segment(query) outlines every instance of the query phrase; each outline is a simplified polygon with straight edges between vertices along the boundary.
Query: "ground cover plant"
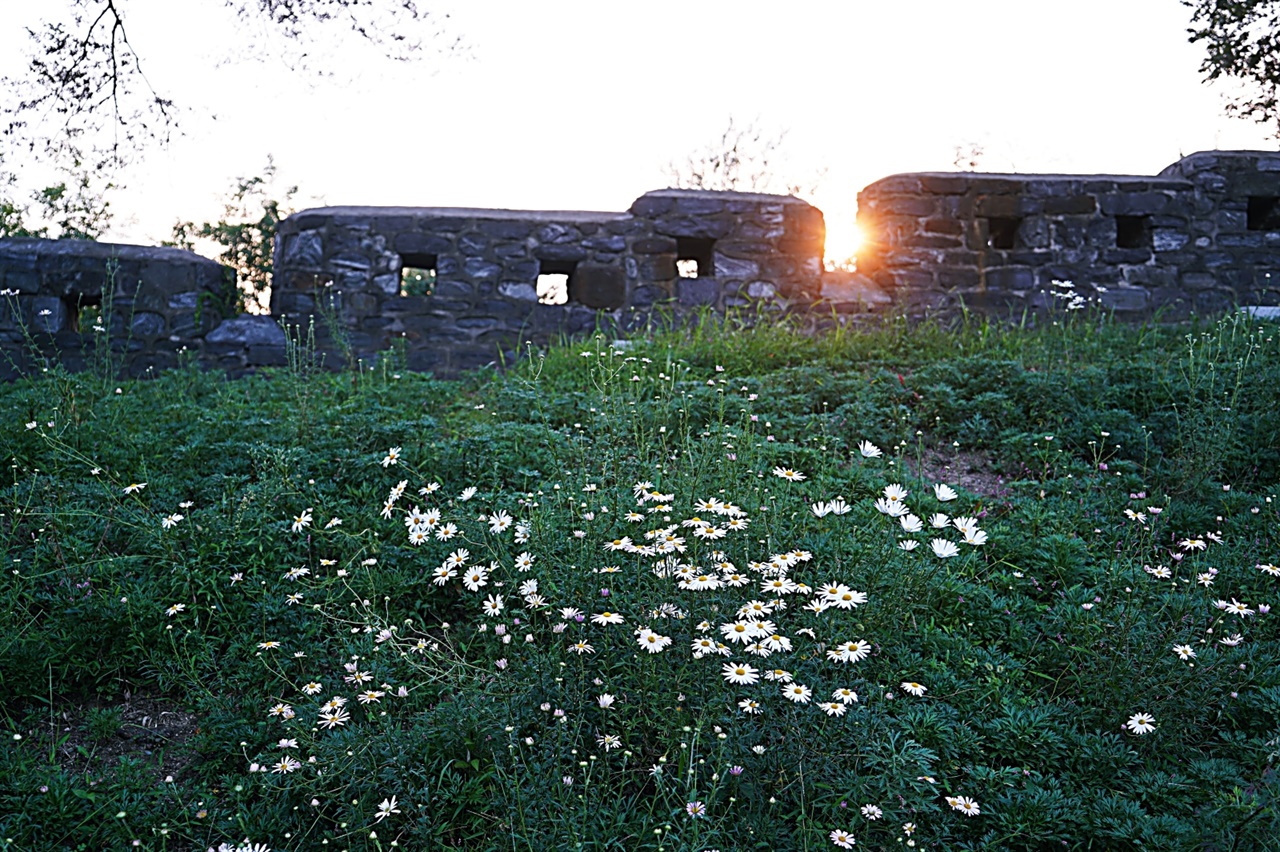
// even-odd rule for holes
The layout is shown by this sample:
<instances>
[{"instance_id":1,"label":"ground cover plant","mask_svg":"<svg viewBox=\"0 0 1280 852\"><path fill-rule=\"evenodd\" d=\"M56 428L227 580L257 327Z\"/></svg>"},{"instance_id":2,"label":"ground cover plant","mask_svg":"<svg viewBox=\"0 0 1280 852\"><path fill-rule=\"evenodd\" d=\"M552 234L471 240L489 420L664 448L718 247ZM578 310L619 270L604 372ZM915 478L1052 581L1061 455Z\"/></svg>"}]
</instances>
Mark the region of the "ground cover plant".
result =
<instances>
[{"instance_id":1,"label":"ground cover plant","mask_svg":"<svg viewBox=\"0 0 1280 852\"><path fill-rule=\"evenodd\" d=\"M605 336L535 354L508 370L446 383L383 364L328 374L300 347L289 369L233 380L189 368L139 382L114 380L109 366L71 376L58 367L0 389L6 481L0 494L6 565L0 583L0 849L878 849L1256 849L1278 837L1276 762L1280 749L1280 503L1280 356L1275 327L1238 316L1190 327L1128 327L1070 316L1035 328L895 324L810 337L774 324L752 330L709 319L694 329L618 341Z\"/></svg>"}]
</instances>

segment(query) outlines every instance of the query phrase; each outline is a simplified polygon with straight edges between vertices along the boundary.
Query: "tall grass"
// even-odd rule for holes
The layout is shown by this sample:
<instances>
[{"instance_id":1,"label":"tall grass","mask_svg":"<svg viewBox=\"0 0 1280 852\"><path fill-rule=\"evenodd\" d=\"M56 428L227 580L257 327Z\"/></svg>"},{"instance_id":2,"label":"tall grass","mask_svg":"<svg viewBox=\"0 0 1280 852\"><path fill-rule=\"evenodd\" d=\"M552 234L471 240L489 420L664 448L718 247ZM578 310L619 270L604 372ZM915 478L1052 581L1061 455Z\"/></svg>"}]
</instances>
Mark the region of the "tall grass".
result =
<instances>
[{"instance_id":1,"label":"tall grass","mask_svg":"<svg viewBox=\"0 0 1280 852\"><path fill-rule=\"evenodd\" d=\"M1275 328L1235 317L1197 327L1130 327L1076 320L1029 330L974 321L957 329L902 323L812 337L780 324L746 330L711 322L621 342L603 337L534 354L505 373L442 382L380 364L333 375L311 370L304 338L289 369L232 381L186 368L143 382L110 382L57 369L0 389L9 477L2 492L7 567L0 582L0 687L7 747L0 754L0 848L545 849L818 849L844 845L954 849L1265 848L1278 833L1275 762L1280 746L1277 500L1280 436Z\"/></svg>"}]
</instances>

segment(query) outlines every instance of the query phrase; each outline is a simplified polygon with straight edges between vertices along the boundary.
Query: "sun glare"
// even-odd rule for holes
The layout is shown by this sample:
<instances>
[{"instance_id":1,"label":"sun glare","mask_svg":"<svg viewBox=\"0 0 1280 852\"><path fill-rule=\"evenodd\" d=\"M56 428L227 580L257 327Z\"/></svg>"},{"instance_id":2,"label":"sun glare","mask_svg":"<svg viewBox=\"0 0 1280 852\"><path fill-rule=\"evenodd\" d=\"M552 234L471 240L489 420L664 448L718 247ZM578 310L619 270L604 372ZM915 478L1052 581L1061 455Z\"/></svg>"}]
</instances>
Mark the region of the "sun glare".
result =
<instances>
[{"instance_id":1,"label":"sun glare","mask_svg":"<svg viewBox=\"0 0 1280 852\"><path fill-rule=\"evenodd\" d=\"M825 262L828 267L852 267L856 255L862 242L862 233L852 218L846 219L842 218L827 221L827 226L825 250Z\"/></svg>"}]
</instances>

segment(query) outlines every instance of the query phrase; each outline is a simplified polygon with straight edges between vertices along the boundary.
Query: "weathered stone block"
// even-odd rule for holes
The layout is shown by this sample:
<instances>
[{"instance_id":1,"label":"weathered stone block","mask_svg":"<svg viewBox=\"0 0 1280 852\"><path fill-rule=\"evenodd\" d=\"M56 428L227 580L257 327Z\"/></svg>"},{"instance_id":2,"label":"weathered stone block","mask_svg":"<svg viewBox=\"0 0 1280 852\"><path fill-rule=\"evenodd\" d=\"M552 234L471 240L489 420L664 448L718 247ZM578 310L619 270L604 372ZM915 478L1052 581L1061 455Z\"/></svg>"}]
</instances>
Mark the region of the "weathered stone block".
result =
<instances>
[{"instance_id":1,"label":"weathered stone block","mask_svg":"<svg viewBox=\"0 0 1280 852\"><path fill-rule=\"evenodd\" d=\"M677 298L680 303L687 306L714 305L718 298L720 290L719 284L715 279L705 278L697 278L693 279L681 278L676 283Z\"/></svg>"},{"instance_id":2,"label":"weathered stone block","mask_svg":"<svg viewBox=\"0 0 1280 852\"><path fill-rule=\"evenodd\" d=\"M1155 192L1118 192L1100 195L1099 200L1099 208L1102 213L1110 215L1148 215L1164 213L1171 200L1167 194Z\"/></svg>"},{"instance_id":3,"label":"weathered stone block","mask_svg":"<svg viewBox=\"0 0 1280 852\"><path fill-rule=\"evenodd\" d=\"M392 243L394 249L401 254L441 254L455 251L454 241L438 234L428 233L417 231L405 231L396 235Z\"/></svg>"},{"instance_id":4,"label":"weathered stone block","mask_svg":"<svg viewBox=\"0 0 1280 852\"><path fill-rule=\"evenodd\" d=\"M477 257L465 257L462 263L462 270L463 274L474 279L496 279L503 271L503 267L497 263Z\"/></svg>"},{"instance_id":5,"label":"weathered stone block","mask_svg":"<svg viewBox=\"0 0 1280 852\"><path fill-rule=\"evenodd\" d=\"M714 262L714 273L717 278L732 279L743 279L758 276L760 272L760 265L756 261L739 258L734 258L717 252L713 254Z\"/></svg>"},{"instance_id":6,"label":"weathered stone block","mask_svg":"<svg viewBox=\"0 0 1280 852\"><path fill-rule=\"evenodd\" d=\"M634 240L632 244L632 252L636 254L660 254L667 253L674 254L677 250L677 241L669 237L648 237Z\"/></svg>"},{"instance_id":7,"label":"weathered stone block","mask_svg":"<svg viewBox=\"0 0 1280 852\"><path fill-rule=\"evenodd\" d=\"M624 237L620 235L601 235L593 237L584 240L582 244L585 248L590 250L615 253L624 251L626 248L626 241Z\"/></svg>"},{"instance_id":8,"label":"weathered stone block","mask_svg":"<svg viewBox=\"0 0 1280 852\"><path fill-rule=\"evenodd\" d=\"M1094 214L1098 208L1096 197L1089 195L1082 195L1073 197L1053 198L1044 199L1042 211L1045 215Z\"/></svg>"},{"instance_id":9,"label":"weathered stone block","mask_svg":"<svg viewBox=\"0 0 1280 852\"><path fill-rule=\"evenodd\" d=\"M569 300L590 308L603 309L613 309L621 307L626 303L626 281L621 269L617 266L593 264L581 264L574 272L569 281Z\"/></svg>"},{"instance_id":10,"label":"weathered stone block","mask_svg":"<svg viewBox=\"0 0 1280 852\"><path fill-rule=\"evenodd\" d=\"M731 233L733 224L726 220L704 219L693 217L665 217L655 222L654 228L657 233L669 236L720 239Z\"/></svg>"},{"instance_id":11,"label":"weathered stone block","mask_svg":"<svg viewBox=\"0 0 1280 852\"><path fill-rule=\"evenodd\" d=\"M499 284L498 289L499 293L505 297L519 301L538 302L538 295L535 287L531 284L523 282L504 281Z\"/></svg>"},{"instance_id":12,"label":"weathered stone block","mask_svg":"<svg viewBox=\"0 0 1280 852\"><path fill-rule=\"evenodd\" d=\"M586 259L588 252L579 244L564 244L560 245L546 244L537 247L534 251L536 257L542 260L559 261L581 261Z\"/></svg>"},{"instance_id":13,"label":"weathered stone block","mask_svg":"<svg viewBox=\"0 0 1280 852\"><path fill-rule=\"evenodd\" d=\"M478 221L476 226L480 232L489 236L505 240L514 239L524 239L532 232L532 224L527 222L492 220L483 219Z\"/></svg>"},{"instance_id":14,"label":"weathered stone block","mask_svg":"<svg viewBox=\"0 0 1280 852\"><path fill-rule=\"evenodd\" d=\"M1155 252L1167 252L1180 250L1189 242L1190 236L1186 233L1171 229L1163 228L1157 228L1152 231L1152 247Z\"/></svg>"}]
</instances>

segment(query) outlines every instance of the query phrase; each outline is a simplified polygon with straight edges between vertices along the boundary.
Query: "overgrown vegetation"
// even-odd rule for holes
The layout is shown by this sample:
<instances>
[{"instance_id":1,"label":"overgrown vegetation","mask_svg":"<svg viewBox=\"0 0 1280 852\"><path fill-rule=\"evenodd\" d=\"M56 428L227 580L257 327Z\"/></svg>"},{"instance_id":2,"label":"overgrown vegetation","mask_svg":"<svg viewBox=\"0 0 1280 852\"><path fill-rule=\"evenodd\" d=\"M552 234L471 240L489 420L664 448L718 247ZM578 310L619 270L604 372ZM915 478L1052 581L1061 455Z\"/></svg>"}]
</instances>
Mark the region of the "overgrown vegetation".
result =
<instances>
[{"instance_id":1,"label":"overgrown vegetation","mask_svg":"<svg viewBox=\"0 0 1280 852\"><path fill-rule=\"evenodd\" d=\"M8 479L1 494L7 565L0 583L0 692L7 747L0 754L0 848L383 849L822 849L855 842L863 848L1008 849L1262 849L1280 834L1275 763L1280 750L1280 569L1277 329L1235 316L1194 329L1067 322L1028 331L974 323L958 330L900 325L811 338L776 327L746 331L709 322L685 334L557 347L499 375L443 383L384 363L364 372L279 371L233 381L190 369L135 383L57 370L0 389Z\"/></svg>"}]
</instances>

